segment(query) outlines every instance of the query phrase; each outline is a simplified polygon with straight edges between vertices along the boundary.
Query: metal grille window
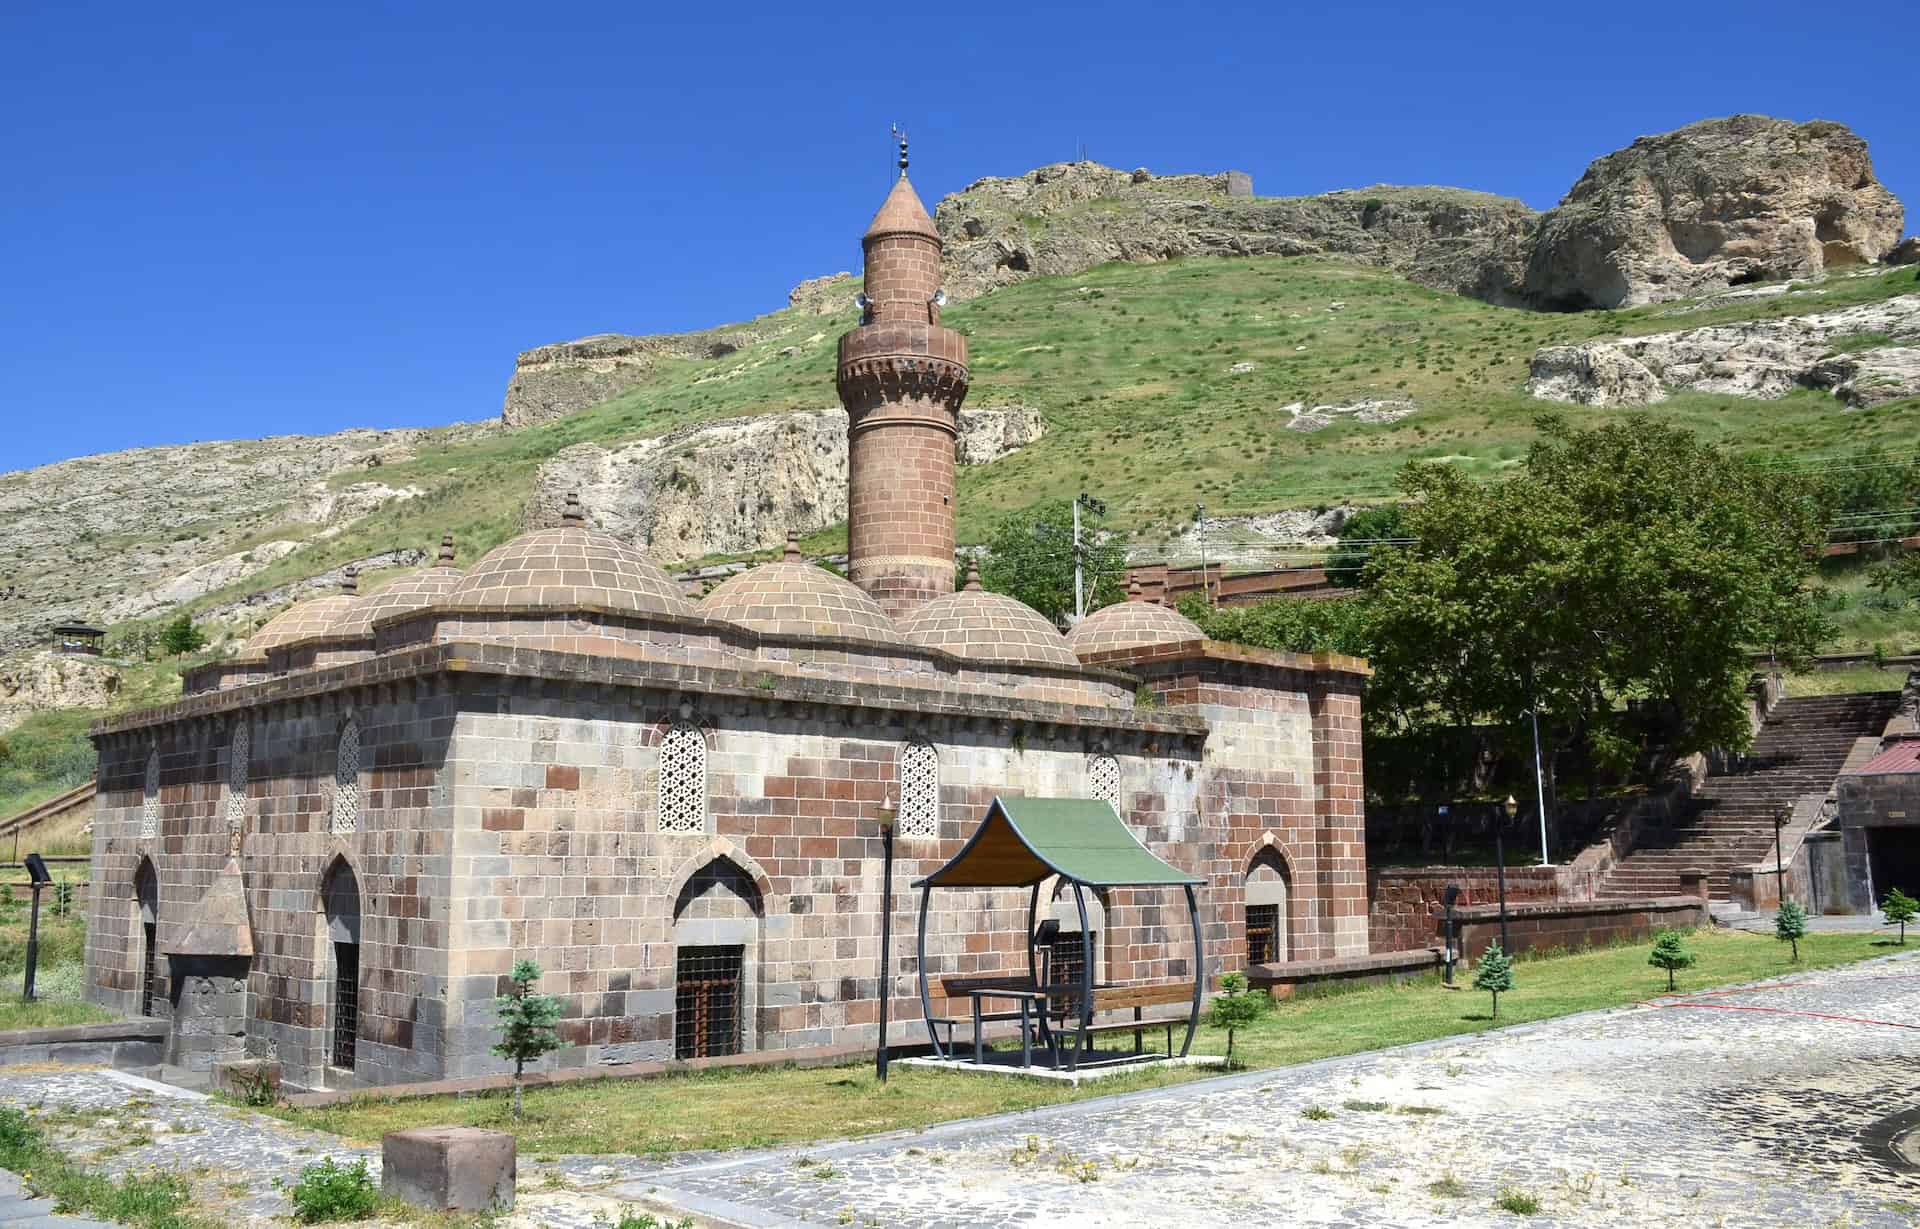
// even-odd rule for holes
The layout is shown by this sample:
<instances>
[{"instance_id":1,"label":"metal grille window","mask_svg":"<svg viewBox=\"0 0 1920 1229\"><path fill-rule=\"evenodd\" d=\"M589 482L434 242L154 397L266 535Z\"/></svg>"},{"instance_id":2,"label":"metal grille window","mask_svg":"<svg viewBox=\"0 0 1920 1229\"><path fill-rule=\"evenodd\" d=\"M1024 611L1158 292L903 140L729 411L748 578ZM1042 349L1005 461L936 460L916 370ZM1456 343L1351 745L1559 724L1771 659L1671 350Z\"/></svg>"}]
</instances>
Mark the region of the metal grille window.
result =
<instances>
[{"instance_id":1,"label":"metal grille window","mask_svg":"<svg viewBox=\"0 0 1920 1229\"><path fill-rule=\"evenodd\" d=\"M1120 766L1116 757L1109 754L1096 754L1089 757L1088 769L1089 781L1089 793L1092 798L1109 802L1118 813L1124 814L1121 803L1121 777Z\"/></svg>"},{"instance_id":2,"label":"metal grille window","mask_svg":"<svg viewBox=\"0 0 1920 1229\"><path fill-rule=\"evenodd\" d=\"M334 945L335 963L335 982L331 1062L334 1067L349 1070L354 1069L358 1020L359 972L358 944L337 941Z\"/></svg>"},{"instance_id":3,"label":"metal grille window","mask_svg":"<svg viewBox=\"0 0 1920 1229\"><path fill-rule=\"evenodd\" d=\"M677 1058L713 1057L740 1053L740 1022L743 951L742 946L680 947L676 955L676 987L675 1038Z\"/></svg>"},{"instance_id":4,"label":"metal grille window","mask_svg":"<svg viewBox=\"0 0 1920 1229\"><path fill-rule=\"evenodd\" d=\"M706 784L706 744L701 730L691 722L683 720L671 725L662 740L659 759L658 827L661 832L700 833L706 830L707 811Z\"/></svg>"},{"instance_id":5,"label":"metal grille window","mask_svg":"<svg viewBox=\"0 0 1920 1229\"><path fill-rule=\"evenodd\" d=\"M1278 922L1278 904L1263 904L1246 906L1246 937L1247 957L1249 965L1272 963L1284 959L1277 949Z\"/></svg>"},{"instance_id":6,"label":"metal grille window","mask_svg":"<svg viewBox=\"0 0 1920 1229\"><path fill-rule=\"evenodd\" d=\"M895 830L901 837L937 837L939 828L939 757L937 748L927 740L917 739L903 744L900 750L897 768L899 783L899 806Z\"/></svg>"},{"instance_id":7,"label":"metal grille window","mask_svg":"<svg viewBox=\"0 0 1920 1229\"><path fill-rule=\"evenodd\" d=\"M335 835L351 834L357 830L360 806L359 776L362 745L356 721L349 719L339 733L330 825L330 832Z\"/></svg>"},{"instance_id":8,"label":"metal grille window","mask_svg":"<svg viewBox=\"0 0 1920 1229\"><path fill-rule=\"evenodd\" d=\"M143 957L140 986L140 1015L152 1017L156 993L156 922L142 922L143 940Z\"/></svg>"},{"instance_id":9,"label":"metal grille window","mask_svg":"<svg viewBox=\"0 0 1920 1229\"><path fill-rule=\"evenodd\" d=\"M157 836L160 813L160 763L158 753L156 749L151 752L146 765L143 791L141 829L140 834L142 838L153 838Z\"/></svg>"},{"instance_id":10,"label":"metal grille window","mask_svg":"<svg viewBox=\"0 0 1920 1229\"><path fill-rule=\"evenodd\" d=\"M1048 981L1050 985L1079 987L1085 968L1085 950L1082 939L1082 932L1061 931L1049 947ZM1071 993L1056 1000L1069 1015L1077 1015L1080 1009L1080 995ZM1096 930L1091 937L1094 950L1099 951L1099 934Z\"/></svg>"},{"instance_id":11,"label":"metal grille window","mask_svg":"<svg viewBox=\"0 0 1920 1229\"><path fill-rule=\"evenodd\" d=\"M230 834L240 832L244 828L247 810L250 775L250 726L243 720L235 723L230 741L226 807L227 830Z\"/></svg>"}]
</instances>

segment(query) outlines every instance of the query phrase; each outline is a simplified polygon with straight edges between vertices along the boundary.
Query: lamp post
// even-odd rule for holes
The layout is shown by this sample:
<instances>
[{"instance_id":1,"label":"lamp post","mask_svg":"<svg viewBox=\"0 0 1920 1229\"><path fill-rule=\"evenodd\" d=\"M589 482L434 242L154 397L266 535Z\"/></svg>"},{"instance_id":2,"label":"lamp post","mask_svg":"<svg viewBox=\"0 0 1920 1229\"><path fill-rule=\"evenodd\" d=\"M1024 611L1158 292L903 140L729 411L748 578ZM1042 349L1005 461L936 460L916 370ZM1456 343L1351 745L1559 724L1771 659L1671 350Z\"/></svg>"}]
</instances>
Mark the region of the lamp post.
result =
<instances>
[{"instance_id":1,"label":"lamp post","mask_svg":"<svg viewBox=\"0 0 1920 1229\"><path fill-rule=\"evenodd\" d=\"M1517 815L1518 805L1516 799L1509 793L1502 805L1502 817L1496 820L1495 827L1498 897L1502 952L1511 956L1509 940L1504 870L1503 827Z\"/></svg>"},{"instance_id":2,"label":"lamp post","mask_svg":"<svg viewBox=\"0 0 1920 1229\"><path fill-rule=\"evenodd\" d=\"M1775 812L1774 820L1776 852L1776 907L1785 903L1782 834L1783 825L1790 812L1790 806L1783 806Z\"/></svg>"},{"instance_id":3,"label":"lamp post","mask_svg":"<svg viewBox=\"0 0 1920 1229\"><path fill-rule=\"evenodd\" d=\"M890 940L893 891L892 876L897 809L890 794L876 811L883 848L883 866L879 1000L879 1029L876 1056L876 1076L883 1085L888 1077L889 1050L888 1037L891 977Z\"/></svg>"}]
</instances>

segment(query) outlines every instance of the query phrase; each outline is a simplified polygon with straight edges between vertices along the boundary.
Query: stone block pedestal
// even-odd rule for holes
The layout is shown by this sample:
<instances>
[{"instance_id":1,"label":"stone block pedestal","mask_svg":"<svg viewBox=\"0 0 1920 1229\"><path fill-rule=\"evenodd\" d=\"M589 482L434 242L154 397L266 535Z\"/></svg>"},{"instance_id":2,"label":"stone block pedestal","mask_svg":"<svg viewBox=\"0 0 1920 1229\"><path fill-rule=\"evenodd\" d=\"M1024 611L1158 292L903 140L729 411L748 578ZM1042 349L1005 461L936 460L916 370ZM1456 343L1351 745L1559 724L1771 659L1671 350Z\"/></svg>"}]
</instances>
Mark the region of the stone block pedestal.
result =
<instances>
[{"instance_id":1,"label":"stone block pedestal","mask_svg":"<svg viewBox=\"0 0 1920 1229\"><path fill-rule=\"evenodd\" d=\"M516 1140L509 1134L472 1128L450 1127L419 1128L389 1133L383 1137L382 1193L418 1207L436 1211L484 1212L488 1210L507 1211L514 1206L517 1165Z\"/></svg>"}]
</instances>

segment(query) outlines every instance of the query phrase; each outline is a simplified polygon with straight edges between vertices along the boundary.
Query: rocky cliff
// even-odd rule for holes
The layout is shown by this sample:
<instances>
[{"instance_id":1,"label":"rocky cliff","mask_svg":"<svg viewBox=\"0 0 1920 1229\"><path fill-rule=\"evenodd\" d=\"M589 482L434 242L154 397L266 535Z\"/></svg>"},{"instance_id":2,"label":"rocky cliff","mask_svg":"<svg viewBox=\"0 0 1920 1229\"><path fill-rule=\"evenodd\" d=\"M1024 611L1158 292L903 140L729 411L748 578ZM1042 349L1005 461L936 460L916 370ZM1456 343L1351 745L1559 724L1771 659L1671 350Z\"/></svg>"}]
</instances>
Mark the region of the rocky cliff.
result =
<instances>
[{"instance_id":1,"label":"rocky cliff","mask_svg":"<svg viewBox=\"0 0 1920 1229\"><path fill-rule=\"evenodd\" d=\"M1540 349L1531 359L1528 391L1540 399L1593 406L1645 405L1666 400L1669 390L1681 388L1760 399L1776 399L1799 387L1827 389L1852 409L1920 395L1920 293L1819 313Z\"/></svg>"},{"instance_id":2,"label":"rocky cliff","mask_svg":"<svg viewBox=\"0 0 1920 1229\"><path fill-rule=\"evenodd\" d=\"M1865 141L1837 122L1799 123L1751 115L1709 120L1635 142L1594 162L1558 207L1541 215L1519 201L1458 188L1380 186L1293 198L1258 198L1244 173L1158 175L1082 161L1045 166L1019 176L982 178L941 201L934 217L945 242L946 290L966 300L1036 276L1073 275L1110 261L1148 262L1195 256L1325 256L1389 268L1420 284L1500 305L1551 310L1608 308L1682 298L1755 281L1818 276L1831 268L1920 257L1920 248L1900 246L1903 207L1874 177ZM506 395L502 418L510 428L528 425L594 406L646 380L663 359L711 359L774 337L819 330L818 316L852 316L855 275L839 273L805 281L789 293L789 311L723 329L649 337L603 335L541 347L520 355Z\"/></svg>"},{"instance_id":3,"label":"rocky cliff","mask_svg":"<svg viewBox=\"0 0 1920 1229\"><path fill-rule=\"evenodd\" d=\"M1901 203L1875 179L1866 143L1843 125L1822 120L1799 124L1760 115L1705 120L1669 133L1637 139L1629 147L1596 160L1558 206L1542 217L1524 281L1525 300L1536 306L1557 309L1613 308L1684 297L1743 283L1817 276L1829 269L1876 262L1888 255L1901 238L1904 215Z\"/></svg>"},{"instance_id":4,"label":"rocky cliff","mask_svg":"<svg viewBox=\"0 0 1920 1229\"><path fill-rule=\"evenodd\" d=\"M413 489L381 481L382 467L406 460L432 444L473 437L494 428L486 425L424 430L357 430L326 436L291 436L139 449L94 455L0 476L0 523L8 528L0 547L0 656L44 644L52 625L66 617L105 624L157 614L262 571L303 542L328 535L391 501L412 497Z\"/></svg>"},{"instance_id":5,"label":"rocky cliff","mask_svg":"<svg viewBox=\"0 0 1920 1229\"><path fill-rule=\"evenodd\" d=\"M846 515L848 471L847 415L837 408L725 420L609 448L589 443L566 448L540 467L535 495L528 505L527 528L557 525L567 493L578 493L592 525L641 547L661 562L687 561L778 547L789 531L807 533L839 523ZM962 464L985 464L1031 443L1045 432L1039 413L1023 407L981 407L961 410L958 452Z\"/></svg>"}]
</instances>

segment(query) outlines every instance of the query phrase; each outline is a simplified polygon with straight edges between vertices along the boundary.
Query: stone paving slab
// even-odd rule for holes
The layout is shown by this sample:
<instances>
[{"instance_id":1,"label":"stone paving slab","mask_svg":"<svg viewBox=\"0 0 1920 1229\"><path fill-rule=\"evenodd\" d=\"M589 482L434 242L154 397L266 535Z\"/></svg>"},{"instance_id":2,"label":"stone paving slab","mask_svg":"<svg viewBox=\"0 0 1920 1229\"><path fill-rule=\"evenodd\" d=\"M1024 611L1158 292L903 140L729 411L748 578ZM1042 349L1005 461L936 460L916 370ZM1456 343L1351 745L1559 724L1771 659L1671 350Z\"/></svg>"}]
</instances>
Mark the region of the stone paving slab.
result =
<instances>
[{"instance_id":1,"label":"stone paving slab","mask_svg":"<svg viewBox=\"0 0 1920 1229\"><path fill-rule=\"evenodd\" d=\"M1873 1141L1876 1124L1901 1111L1920 1111L1920 967L1898 959L1507 1030L931 1130L914 1135L681 1165L620 1188L743 1224L934 1226L1232 1225L1258 1223L1391 1229L1524 1223L1494 1203L1503 1189L1526 1193L1541 1203L1526 1225L1769 1226L1907 1229L1920 1223L1920 1175Z\"/></svg>"},{"instance_id":2,"label":"stone paving slab","mask_svg":"<svg viewBox=\"0 0 1920 1229\"><path fill-rule=\"evenodd\" d=\"M0 1225L10 1229L106 1229L105 1223L54 1214L54 1201L49 1198L29 1198L20 1176L0 1169Z\"/></svg>"},{"instance_id":3,"label":"stone paving slab","mask_svg":"<svg viewBox=\"0 0 1920 1229\"><path fill-rule=\"evenodd\" d=\"M857 1141L748 1153L522 1158L519 1204L500 1229L596 1229L629 1207L721 1225L1034 1226L1277 1224L1385 1229L1483 1225L1903 1229L1920 1226L1920 1171L1899 1154L1897 1132L1920 1125L1920 962L1900 958L1414 1046ZM279 1186L319 1157L366 1158L377 1176L378 1152L119 1072L49 1067L0 1071L0 1102L33 1109L72 1153L117 1174L158 1165L190 1176L206 1212L235 1227L282 1224L290 1209ZM59 1217L0 1178L0 1226L94 1229L94 1222ZM1503 1188L1537 1197L1541 1212L1525 1219L1493 1207Z\"/></svg>"}]
</instances>

